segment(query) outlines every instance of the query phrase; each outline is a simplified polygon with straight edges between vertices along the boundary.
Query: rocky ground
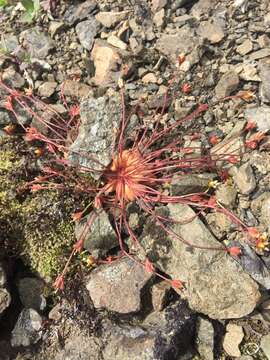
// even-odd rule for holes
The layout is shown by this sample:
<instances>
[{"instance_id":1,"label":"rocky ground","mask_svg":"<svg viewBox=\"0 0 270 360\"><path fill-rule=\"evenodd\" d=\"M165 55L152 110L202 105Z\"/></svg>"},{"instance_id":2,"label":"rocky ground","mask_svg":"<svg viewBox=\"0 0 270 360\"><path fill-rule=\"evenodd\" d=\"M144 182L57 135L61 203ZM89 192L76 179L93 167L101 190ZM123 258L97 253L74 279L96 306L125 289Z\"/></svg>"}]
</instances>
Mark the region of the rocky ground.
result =
<instances>
[{"instance_id":1,"label":"rocky ground","mask_svg":"<svg viewBox=\"0 0 270 360\"><path fill-rule=\"evenodd\" d=\"M17 123L6 107L6 93L0 88L0 225L1 247L0 286L0 359L71 359L116 360L253 359L270 359L270 258L268 250L256 251L242 240L236 228L222 213L208 212L203 219L194 216L194 210L186 205L167 205L158 210L169 216L194 220L181 225L175 224L173 229L187 240L209 247L219 242L241 245L242 255L236 258L208 250L192 250L182 243L175 242L148 217L143 217L135 205L129 208L130 226L138 229L140 241L149 257L162 272L185 283L185 289L178 293L127 257L89 270L86 254L77 258L63 293L54 294L51 287L52 280L62 267L73 241L73 233L78 234L83 224L74 225L70 217L85 200L68 190L64 195L50 190L45 194L18 195L15 191L39 172L43 161L34 154L36 149L26 144L18 134L13 134L9 125ZM15 90L31 89L43 102L52 104L56 112L66 114L65 99L68 105L79 105L82 122L78 136L71 144L70 161L90 168L93 164L79 152L91 146L97 158L108 164L113 136L112 129L119 126L120 112L119 79L125 80L126 101L130 107L141 104L145 112L143 122L151 127L154 112L160 108L170 80L174 79L174 92L162 121L173 121L184 116L200 103L214 104L218 99L246 91L255 95L249 102L239 98L219 102L192 123L192 132L201 136L186 139L187 145L197 149L210 148L214 154L226 145L228 152L241 156L241 163L229 167L230 180L218 184L215 190L218 201L236 214L250 227L256 227L268 236L270 229L270 157L269 153L270 103L270 5L268 0L101 0L81 1L43 1L25 22L26 9L19 3L10 1L7 6L0 8L0 70L3 81ZM118 250L118 241L109 216L104 210L93 224L92 231L85 243L86 253L102 259ZM174 195L205 191L214 175L203 173L175 181L169 189ZM263 141L255 143L241 131L251 119L264 135ZM19 107L20 121L25 124L36 121ZM130 123L139 121L135 114ZM91 141L94 133L96 142Z\"/></svg>"}]
</instances>

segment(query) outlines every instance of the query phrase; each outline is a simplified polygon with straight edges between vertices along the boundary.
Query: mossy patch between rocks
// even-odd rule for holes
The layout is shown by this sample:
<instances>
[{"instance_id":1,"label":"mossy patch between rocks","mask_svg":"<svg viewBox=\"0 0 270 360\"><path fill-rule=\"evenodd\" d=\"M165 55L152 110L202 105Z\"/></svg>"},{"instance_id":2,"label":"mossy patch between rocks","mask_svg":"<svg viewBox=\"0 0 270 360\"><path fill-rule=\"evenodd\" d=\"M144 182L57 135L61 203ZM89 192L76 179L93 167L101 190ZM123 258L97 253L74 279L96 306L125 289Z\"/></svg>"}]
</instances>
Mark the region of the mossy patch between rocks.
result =
<instances>
[{"instance_id":1,"label":"mossy patch between rocks","mask_svg":"<svg viewBox=\"0 0 270 360\"><path fill-rule=\"evenodd\" d=\"M5 254L21 256L27 266L49 280L53 278L62 268L70 251L74 238L74 227L71 221L71 214L74 210L74 199L68 194L61 194L54 190L46 190L35 193L31 193L27 191L21 194L17 190L28 181L32 180L35 173L38 169L36 159L29 154L29 150L24 142L14 138L4 138L0 140L1 153L0 151L0 233L3 240L2 244L1 254Z\"/></svg>"}]
</instances>

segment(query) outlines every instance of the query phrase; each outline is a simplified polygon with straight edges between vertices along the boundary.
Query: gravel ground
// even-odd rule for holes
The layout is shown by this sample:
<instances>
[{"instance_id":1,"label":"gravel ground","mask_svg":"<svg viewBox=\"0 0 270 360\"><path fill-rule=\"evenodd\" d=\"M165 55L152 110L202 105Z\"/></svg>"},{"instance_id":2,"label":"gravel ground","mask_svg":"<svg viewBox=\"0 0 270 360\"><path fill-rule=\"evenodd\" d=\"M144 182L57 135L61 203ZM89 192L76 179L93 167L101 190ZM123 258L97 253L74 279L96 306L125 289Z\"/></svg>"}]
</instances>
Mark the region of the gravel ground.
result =
<instances>
[{"instance_id":1,"label":"gravel ground","mask_svg":"<svg viewBox=\"0 0 270 360\"><path fill-rule=\"evenodd\" d=\"M227 359L270 359L270 258L267 243L270 227L270 136L270 5L268 0L133 0L41 1L35 9L30 1L8 1L6 6L0 8L0 75L3 82L12 90L25 92L36 99L30 110L16 102L16 116L7 107L7 95L16 96L0 86L0 261L0 359L142 360ZM86 195L76 193L75 180L103 183L98 176L92 175L90 180L82 173L77 175L77 169L99 167L84 153L88 151L106 167L110 166L114 130L119 128L121 116L121 89L124 82L127 111L134 109L127 132L130 142L143 126L152 131L158 118L162 126L169 126L192 112L201 104L208 104L210 108L167 137L180 136L185 148L193 149L192 156L222 156L217 163L219 170L203 169L182 178L176 177L163 191L172 196L206 192L212 192L220 204L234 214L250 229L258 229L255 246L224 213L205 210L198 217L196 208L181 204L172 204L156 207L159 215L184 220L193 219L182 224L174 223L172 229L187 241L207 248L222 245L241 248L241 256L194 248L175 241L133 202L127 209L129 226L135 231L147 257L163 275L185 282L185 289L174 291L169 285L127 257L104 263L119 254L119 245L111 212L104 210L93 221L91 234L87 234L83 253L75 257L64 291L54 294L51 282L63 267L74 242L92 214L89 210L81 222L71 221L87 204ZM40 142L27 143L24 128L34 127L48 137L48 126L40 123L39 117L48 121L59 114L65 118L69 115L82 120L68 136L64 145L71 151L64 157L73 166L69 171L73 180L58 182L65 185L64 191L47 190L43 192L18 191L40 174L45 164L52 163L52 155L48 151L44 154ZM125 243L134 256L141 260L142 253L126 235ZM97 267L91 263L94 258L105 262ZM231 157L226 164L222 157L225 153ZM34 118L31 109L39 116Z\"/></svg>"}]
</instances>

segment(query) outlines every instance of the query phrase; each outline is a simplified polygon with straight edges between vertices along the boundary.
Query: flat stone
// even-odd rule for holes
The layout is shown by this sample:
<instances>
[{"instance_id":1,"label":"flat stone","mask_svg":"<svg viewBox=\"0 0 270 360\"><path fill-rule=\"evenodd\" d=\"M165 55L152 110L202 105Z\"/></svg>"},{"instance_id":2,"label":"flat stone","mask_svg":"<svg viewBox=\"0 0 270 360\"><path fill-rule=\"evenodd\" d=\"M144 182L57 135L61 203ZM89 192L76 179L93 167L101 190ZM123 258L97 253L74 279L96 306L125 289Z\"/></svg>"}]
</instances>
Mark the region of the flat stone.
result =
<instances>
[{"instance_id":1,"label":"flat stone","mask_svg":"<svg viewBox=\"0 0 270 360\"><path fill-rule=\"evenodd\" d=\"M145 225L143 233L140 240L141 244L145 250L147 257L163 271L174 279L179 279L185 283L187 289L181 295L187 299L191 309L209 316L214 319L221 319L238 318L246 315L253 311L260 297L258 286L241 268L235 260L223 251L216 251L187 246L181 239L196 246L212 247L219 248L220 244L213 236L200 220L196 217L194 211L186 205L176 204L171 204L166 207L160 208L158 213L162 216L179 221L170 226L174 233L178 234L180 238L174 237L169 237L168 234L157 225L155 220L148 220Z\"/></svg>"},{"instance_id":2,"label":"flat stone","mask_svg":"<svg viewBox=\"0 0 270 360\"><path fill-rule=\"evenodd\" d=\"M193 175L186 176L180 177L180 178L176 176L172 179L171 186L171 194L174 196L178 195L182 195L199 192L203 192L207 190L209 183L213 178L215 174L195 174Z\"/></svg>"},{"instance_id":3,"label":"flat stone","mask_svg":"<svg viewBox=\"0 0 270 360\"><path fill-rule=\"evenodd\" d=\"M203 15L208 14L211 9L213 9L213 8L217 2L217 0L199 0L198 2L193 5L191 11L191 15L195 17L196 19L200 20L200 19Z\"/></svg>"},{"instance_id":4,"label":"flat stone","mask_svg":"<svg viewBox=\"0 0 270 360\"><path fill-rule=\"evenodd\" d=\"M68 6L67 10L64 15L64 22L71 26L83 20L86 20L91 13L96 9L97 5L97 4L95 0L87 0L80 4L70 5Z\"/></svg>"},{"instance_id":5,"label":"flat stone","mask_svg":"<svg viewBox=\"0 0 270 360\"><path fill-rule=\"evenodd\" d=\"M241 55L245 55L252 51L253 49L253 44L251 40L248 39L246 40L240 45L236 48L236 51Z\"/></svg>"},{"instance_id":6,"label":"flat stone","mask_svg":"<svg viewBox=\"0 0 270 360\"><path fill-rule=\"evenodd\" d=\"M264 60L259 62L259 75L261 82L260 91L260 95L263 101L269 103L270 101L270 60Z\"/></svg>"},{"instance_id":7,"label":"flat stone","mask_svg":"<svg viewBox=\"0 0 270 360\"><path fill-rule=\"evenodd\" d=\"M154 24L158 27L160 27L164 24L165 14L165 10L163 9L159 10L161 11L156 12L153 18L153 20Z\"/></svg>"},{"instance_id":8,"label":"flat stone","mask_svg":"<svg viewBox=\"0 0 270 360\"><path fill-rule=\"evenodd\" d=\"M149 73L145 75L142 78L142 82L146 84L153 83L157 83L157 78L155 74L153 73Z\"/></svg>"},{"instance_id":9,"label":"flat stone","mask_svg":"<svg viewBox=\"0 0 270 360\"><path fill-rule=\"evenodd\" d=\"M200 43L196 36L193 30L189 26L185 26L180 29L175 30L175 34L168 34L162 33L156 44L156 49L167 57L173 62L175 63L177 58L181 53L188 54L192 52L195 47Z\"/></svg>"},{"instance_id":10,"label":"flat stone","mask_svg":"<svg viewBox=\"0 0 270 360\"><path fill-rule=\"evenodd\" d=\"M238 169L234 168L236 169L233 176L235 182L239 190L242 194L247 195L251 194L255 189L257 184L256 185L256 180L251 166L247 163L240 166Z\"/></svg>"},{"instance_id":11,"label":"flat stone","mask_svg":"<svg viewBox=\"0 0 270 360\"><path fill-rule=\"evenodd\" d=\"M122 50L126 50L127 48L127 44L116 36L114 35L110 35L107 40L107 42L111 45L116 47Z\"/></svg>"},{"instance_id":12,"label":"flat stone","mask_svg":"<svg viewBox=\"0 0 270 360\"><path fill-rule=\"evenodd\" d=\"M84 248L90 252L94 257L98 257L106 255L107 252L118 245L119 245L117 237L115 232L109 220L109 218L106 212L102 211L95 220L91 226L91 228L86 232L86 236L84 242ZM86 231L85 227L88 219L91 214L87 218L82 220L79 224L77 224L75 228L75 232L77 240L79 240L81 234Z\"/></svg>"},{"instance_id":13,"label":"flat stone","mask_svg":"<svg viewBox=\"0 0 270 360\"><path fill-rule=\"evenodd\" d=\"M97 34L98 34L100 27L100 25L98 21L93 17L91 19L81 22L76 26L76 32L80 42L82 46L86 49L90 51L92 48L94 43L94 39Z\"/></svg>"},{"instance_id":14,"label":"flat stone","mask_svg":"<svg viewBox=\"0 0 270 360\"><path fill-rule=\"evenodd\" d=\"M197 321L197 330L196 347L198 352L203 359L212 360L214 360L214 328L212 324L209 320L199 317Z\"/></svg>"},{"instance_id":15,"label":"flat stone","mask_svg":"<svg viewBox=\"0 0 270 360\"><path fill-rule=\"evenodd\" d=\"M19 316L19 317L13 330L12 331L11 344L13 347L24 346L28 346L36 343L41 339L42 333L42 319L40 315L36 311L32 309L23 309Z\"/></svg>"},{"instance_id":16,"label":"flat stone","mask_svg":"<svg viewBox=\"0 0 270 360\"><path fill-rule=\"evenodd\" d=\"M249 55L249 58L251 61L261 59L267 57L269 57L270 55L270 48L266 48L264 49L263 49L253 52Z\"/></svg>"},{"instance_id":17,"label":"flat stone","mask_svg":"<svg viewBox=\"0 0 270 360\"><path fill-rule=\"evenodd\" d=\"M220 81L219 79L218 83L215 88L215 92L217 97L220 98L226 97L232 94L237 88L239 84L239 78L237 74L235 72L231 71L230 71L221 76Z\"/></svg>"},{"instance_id":18,"label":"flat stone","mask_svg":"<svg viewBox=\"0 0 270 360\"><path fill-rule=\"evenodd\" d=\"M44 82L38 89L39 95L42 97L49 97L53 95L58 85L56 82Z\"/></svg>"},{"instance_id":19,"label":"flat stone","mask_svg":"<svg viewBox=\"0 0 270 360\"><path fill-rule=\"evenodd\" d=\"M110 11L112 12L100 12L96 15L95 16L97 21L98 21L104 26L108 28L114 27L116 25L120 22L127 19L127 18L130 13L130 11L124 11L116 12Z\"/></svg>"},{"instance_id":20,"label":"flat stone","mask_svg":"<svg viewBox=\"0 0 270 360\"><path fill-rule=\"evenodd\" d=\"M151 5L151 9L153 13L157 12L164 8L167 4L168 0L152 0Z\"/></svg>"},{"instance_id":21,"label":"flat stone","mask_svg":"<svg viewBox=\"0 0 270 360\"><path fill-rule=\"evenodd\" d=\"M2 78L7 85L12 88L16 88L18 89L23 87L25 83L25 81L23 77L17 72L16 72L14 68L10 67L3 72Z\"/></svg>"},{"instance_id":22,"label":"flat stone","mask_svg":"<svg viewBox=\"0 0 270 360\"><path fill-rule=\"evenodd\" d=\"M268 335L263 336L261 340L261 347L264 353L268 360L269 358L270 360L270 334L266 334Z\"/></svg>"},{"instance_id":23,"label":"flat stone","mask_svg":"<svg viewBox=\"0 0 270 360\"><path fill-rule=\"evenodd\" d=\"M233 207L235 204L237 193L236 189L231 185L227 185L225 182L225 184L221 184L217 187L216 192L216 196L218 201L222 204L227 207Z\"/></svg>"},{"instance_id":24,"label":"flat stone","mask_svg":"<svg viewBox=\"0 0 270 360\"><path fill-rule=\"evenodd\" d=\"M223 40L225 34L222 28L217 22L216 22L205 21L201 22L199 27L198 29L198 33L201 37L206 39L210 41L211 44L216 44Z\"/></svg>"},{"instance_id":25,"label":"flat stone","mask_svg":"<svg viewBox=\"0 0 270 360\"><path fill-rule=\"evenodd\" d=\"M15 35L11 34L2 34L1 37L1 50L5 52L3 53L11 53L17 49L19 45L18 39Z\"/></svg>"},{"instance_id":26,"label":"flat stone","mask_svg":"<svg viewBox=\"0 0 270 360\"><path fill-rule=\"evenodd\" d=\"M261 106L259 107L247 108L245 111L245 116L248 120L253 121L256 123L258 131L266 131L270 130L270 107L265 106Z\"/></svg>"},{"instance_id":27,"label":"flat stone","mask_svg":"<svg viewBox=\"0 0 270 360\"><path fill-rule=\"evenodd\" d=\"M154 311L161 311L164 309L167 299L168 301L168 296L171 289L171 288L170 284L166 281L162 281L162 282L155 284L153 286L151 290L152 296L152 302Z\"/></svg>"},{"instance_id":28,"label":"flat stone","mask_svg":"<svg viewBox=\"0 0 270 360\"><path fill-rule=\"evenodd\" d=\"M239 349L239 346L244 337L243 327L235 324L231 324L229 323L226 328L226 333L223 342L223 348L229 356L236 357L240 357L241 353Z\"/></svg>"},{"instance_id":29,"label":"flat stone","mask_svg":"<svg viewBox=\"0 0 270 360\"><path fill-rule=\"evenodd\" d=\"M23 31L20 35L23 40L23 44L30 56L36 58L41 59L45 59L49 53L54 47L55 45L53 41L50 37L47 36L37 28L33 28Z\"/></svg>"},{"instance_id":30,"label":"flat stone","mask_svg":"<svg viewBox=\"0 0 270 360\"><path fill-rule=\"evenodd\" d=\"M31 308L37 311L44 310L46 306L46 300L43 294L44 288L44 284L42 280L35 278L23 278L19 280L18 287L20 299L25 308Z\"/></svg>"},{"instance_id":31,"label":"flat stone","mask_svg":"<svg viewBox=\"0 0 270 360\"><path fill-rule=\"evenodd\" d=\"M122 62L120 54L118 50L114 47L110 45L106 42L102 40L96 40L93 48L91 54L91 60L93 60L95 68L95 74L94 81L97 86L110 86L116 83L119 77L120 66Z\"/></svg>"},{"instance_id":32,"label":"flat stone","mask_svg":"<svg viewBox=\"0 0 270 360\"><path fill-rule=\"evenodd\" d=\"M85 84L84 83L73 80L67 80L64 82L63 93L66 96L75 97L81 100L83 98L87 97L92 94L92 91L90 86Z\"/></svg>"},{"instance_id":33,"label":"flat stone","mask_svg":"<svg viewBox=\"0 0 270 360\"><path fill-rule=\"evenodd\" d=\"M105 309L123 314L138 312L141 307L141 295L146 284L152 276L152 274L147 272L144 267L127 257L126 257L107 265L100 266L97 270L92 271L87 281L86 287L94 304L95 308L105 308Z\"/></svg>"},{"instance_id":34,"label":"flat stone","mask_svg":"<svg viewBox=\"0 0 270 360\"><path fill-rule=\"evenodd\" d=\"M111 163L111 148L114 138L113 129L118 129L120 121L120 105L121 101L118 93L114 92L109 95L95 99L96 98L89 98L82 101L80 107L81 123L78 135L75 141L70 148L69 160L75 165L85 166L91 169L102 170ZM99 173L95 174L93 171L93 176L100 177ZM93 158L98 160L94 162Z\"/></svg>"},{"instance_id":35,"label":"flat stone","mask_svg":"<svg viewBox=\"0 0 270 360\"><path fill-rule=\"evenodd\" d=\"M257 68L251 64L243 64L242 69L239 75L240 79L247 81L254 81L259 82L261 81L260 77L259 77L257 72Z\"/></svg>"},{"instance_id":36,"label":"flat stone","mask_svg":"<svg viewBox=\"0 0 270 360\"><path fill-rule=\"evenodd\" d=\"M49 26L49 30L48 28L49 34L50 34L52 38L56 35L60 33L65 27L65 23L60 21L50 21Z\"/></svg>"}]
</instances>

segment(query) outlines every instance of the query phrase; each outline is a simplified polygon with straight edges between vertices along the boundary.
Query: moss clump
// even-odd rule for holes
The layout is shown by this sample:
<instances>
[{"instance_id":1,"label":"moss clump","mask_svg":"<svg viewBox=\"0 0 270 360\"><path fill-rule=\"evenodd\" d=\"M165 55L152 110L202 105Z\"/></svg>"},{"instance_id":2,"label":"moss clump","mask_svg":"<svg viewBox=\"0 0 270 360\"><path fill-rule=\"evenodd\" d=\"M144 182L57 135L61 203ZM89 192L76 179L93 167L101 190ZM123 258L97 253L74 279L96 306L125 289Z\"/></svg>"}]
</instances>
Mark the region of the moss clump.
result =
<instances>
[{"instance_id":1,"label":"moss clump","mask_svg":"<svg viewBox=\"0 0 270 360\"><path fill-rule=\"evenodd\" d=\"M35 157L31 153L24 142L18 139L5 138L0 140L0 232L3 239L0 250L3 255L14 255L21 256L27 266L29 266L43 277L51 279L62 269L69 253L74 239L74 232L73 225L71 221L71 214L74 210L74 200L68 193L61 194L54 190L45 190L33 194L28 191L21 193L17 190L24 185L27 181L31 181L34 176L38 174L38 166Z\"/></svg>"},{"instance_id":2,"label":"moss clump","mask_svg":"<svg viewBox=\"0 0 270 360\"><path fill-rule=\"evenodd\" d=\"M42 276L51 278L59 273L63 266L69 254L74 238L74 230L73 225L70 220L70 216L73 208L73 202L71 198L52 190L45 190L37 193L33 196L25 201L21 210L24 224L24 238L22 244L23 256L33 269L39 272Z\"/></svg>"}]
</instances>

